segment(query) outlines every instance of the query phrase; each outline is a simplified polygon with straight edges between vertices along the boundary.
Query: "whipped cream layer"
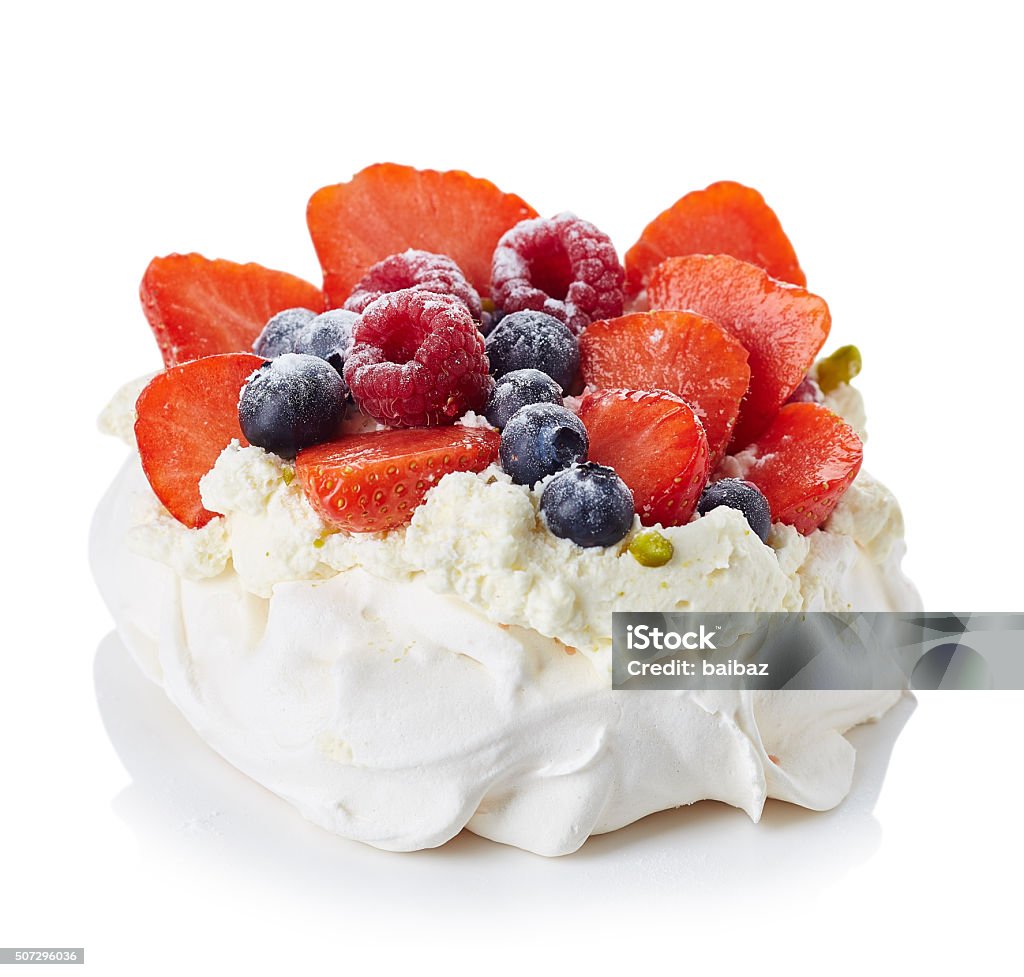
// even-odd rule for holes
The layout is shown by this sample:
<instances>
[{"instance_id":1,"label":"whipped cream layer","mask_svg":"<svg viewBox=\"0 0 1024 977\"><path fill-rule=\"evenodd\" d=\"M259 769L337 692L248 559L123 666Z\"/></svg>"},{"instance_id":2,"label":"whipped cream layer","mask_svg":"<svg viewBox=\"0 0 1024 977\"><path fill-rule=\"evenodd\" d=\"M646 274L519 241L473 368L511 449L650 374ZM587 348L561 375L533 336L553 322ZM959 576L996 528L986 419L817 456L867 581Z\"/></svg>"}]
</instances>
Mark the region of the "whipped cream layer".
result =
<instances>
[{"instance_id":1,"label":"whipped cream layer","mask_svg":"<svg viewBox=\"0 0 1024 977\"><path fill-rule=\"evenodd\" d=\"M841 732L888 710L900 693L612 692L609 676L612 610L685 610L913 609L920 600L900 571L903 520L891 492L863 473L837 506L825 531L805 536L778 524L765 547L735 510L719 509L684 526L664 529L676 552L664 568L641 567L627 552L629 538L616 548L584 550L549 534L538 517L539 493L515 485L498 469L445 476L403 531L353 536L329 530L306 502L289 466L258 448L232 445L201 484L205 506L224 515L199 531L184 528L163 511L144 479L137 457L130 458L97 512L91 545L95 573L121 634L147 675L161 684L197 731L228 760L331 831L384 848L408 850L439 845L462 829L546 855L573 852L590 834L612 830L655 811L711 797L736 805L756 820L768 796L823 810L839 802L849 788L855 755ZM125 432L124 419L111 407L105 426ZM861 413L859 395L843 391Z\"/></svg>"}]
</instances>

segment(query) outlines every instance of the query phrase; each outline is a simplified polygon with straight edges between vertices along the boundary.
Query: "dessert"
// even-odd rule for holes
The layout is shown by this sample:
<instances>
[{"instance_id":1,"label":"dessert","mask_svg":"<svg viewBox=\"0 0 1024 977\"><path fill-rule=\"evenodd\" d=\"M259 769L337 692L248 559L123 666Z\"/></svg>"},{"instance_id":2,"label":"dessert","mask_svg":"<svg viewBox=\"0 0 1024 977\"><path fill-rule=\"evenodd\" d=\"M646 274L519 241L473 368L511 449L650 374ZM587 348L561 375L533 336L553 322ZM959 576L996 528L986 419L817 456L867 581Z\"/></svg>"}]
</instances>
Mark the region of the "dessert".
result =
<instances>
[{"instance_id":1,"label":"dessert","mask_svg":"<svg viewBox=\"0 0 1024 977\"><path fill-rule=\"evenodd\" d=\"M861 364L852 346L819 360L831 324L827 304L810 290L778 219L756 191L728 182L689 194L651 223L620 265L607 234L571 214L543 219L518 197L474 177L381 163L312 196L307 218L324 274L324 288L269 269L188 255L153 259L142 283L143 306L164 360L163 371L125 386L104 412L100 425L134 448L93 520L91 551L96 578L127 648L205 740L228 760L330 831L393 851L439 846L463 829L545 855L558 855L655 811L714 797L758 817L768 796L822 810L837 804L849 788L855 758L844 731L884 714L901 692L615 692L610 685L611 614L615 610L911 610L920 600L901 572L903 520L893 495L862 469L865 412L851 381Z\"/></svg>"}]
</instances>

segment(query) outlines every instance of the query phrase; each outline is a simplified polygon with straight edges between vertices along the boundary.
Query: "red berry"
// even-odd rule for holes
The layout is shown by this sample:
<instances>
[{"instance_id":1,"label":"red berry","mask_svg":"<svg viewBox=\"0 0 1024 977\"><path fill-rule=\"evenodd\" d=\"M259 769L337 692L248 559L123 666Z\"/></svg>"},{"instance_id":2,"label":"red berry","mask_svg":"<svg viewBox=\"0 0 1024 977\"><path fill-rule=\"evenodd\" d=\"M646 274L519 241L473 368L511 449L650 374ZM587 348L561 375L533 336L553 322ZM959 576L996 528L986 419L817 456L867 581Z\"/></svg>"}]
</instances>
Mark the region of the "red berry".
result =
<instances>
[{"instance_id":1,"label":"red berry","mask_svg":"<svg viewBox=\"0 0 1024 977\"><path fill-rule=\"evenodd\" d=\"M324 289L329 309L343 304L370 266L409 247L450 256L481 295L489 293L491 255L502 233L522 219L536 216L536 212L518 196L503 193L492 183L460 171L438 172L383 162L363 169L348 182L322 188L310 198L306 219L324 274Z\"/></svg>"},{"instance_id":2,"label":"red berry","mask_svg":"<svg viewBox=\"0 0 1024 977\"><path fill-rule=\"evenodd\" d=\"M770 426L751 447L756 459L745 477L761 490L769 502L773 521L792 525L803 534L811 533L824 522L859 471L862 463L863 445L858 435L843 419L818 403L793 403L782 408Z\"/></svg>"},{"instance_id":3,"label":"red berry","mask_svg":"<svg viewBox=\"0 0 1024 977\"><path fill-rule=\"evenodd\" d=\"M587 394L582 401L579 415L587 430L590 441L588 460L613 468L633 493L636 510L644 525L682 526L692 516L707 480L709 469L708 445L701 423L688 404L679 397L666 391L605 390Z\"/></svg>"},{"instance_id":4,"label":"red berry","mask_svg":"<svg viewBox=\"0 0 1024 977\"><path fill-rule=\"evenodd\" d=\"M135 434L143 469L155 494L168 511L180 522L191 528L201 527L216 515L203 507L199 491L199 481L213 466L221 452L234 439L247 444L239 425L238 406L240 391L246 381L265 361L257 356L244 353L229 353L194 360L169 369L153 378L140 394L136 404Z\"/></svg>"},{"instance_id":5,"label":"red berry","mask_svg":"<svg viewBox=\"0 0 1024 977\"><path fill-rule=\"evenodd\" d=\"M413 427L451 423L468 410L484 412L493 386L484 349L484 340L463 302L451 296L407 289L382 296L366 308L353 330L353 344L345 362L344 377L360 410L382 423L396 427Z\"/></svg>"},{"instance_id":6,"label":"red berry","mask_svg":"<svg viewBox=\"0 0 1024 977\"><path fill-rule=\"evenodd\" d=\"M678 395L692 407L704 426L713 468L725 452L750 378L747 351L738 341L710 320L692 312L656 311L628 315L591 324L580 337L580 370L584 383L602 389L621 388L637 390L663 389Z\"/></svg>"},{"instance_id":7,"label":"red berry","mask_svg":"<svg viewBox=\"0 0 1024 977\"><path fill-rule=\"evenodd\" d=\"M497 459L500 437L496 432L479 428L451 427L382 431L352 436L306 449L296 459L296 471L308 499L325 521L350 532L372 532L388 530L406 524L426 494L445 474L455 471L481 471Z\"/></svg>"},{"instance_id":8,"label":"red berry","mask_svg":"<svg viewBox=\"0 0 1024 977\"><path fill-rule=\"evenodd\" d=\"M756 190L731 181L723 181L686 195L648 224L637 243L626 252L627 294L633 297L643 290L651 273L665 258L694 254L727 254L762 267L775 278L803 286L806 280L793 248L775 214Z\"/></svg>"},{"instance_id":9,"label":"red berry","mask_svg":"<svg viewBox=\"0 0 1024 977\"><path fill-rule=\"evenodd\" d=\"M323 298L318 287L289 274L265 268L255 263L239 264L221 259L213 260L194 253L154 258L145 272L140 289L143 310L157 339L166 367L202 357L231 352L249 352L269 318L286 309L303 306L319 313L323 308Z\"/></svg>"},{"instance_id":10,"label":"red berry","mask_svg":"<svg viewBox=\"0 0 1024 977\"><path fill-rule=\"evenodd\" d=\"M688 309L708 317L735 336L748 350L751 375L749 392L742 405L731 443L734 448L748 444L766 429L781 406L801 382L829 334L831 319L826 301L802 288L777 281L760 268L725 254L719 255L695 255L668 259L656 269L648 284L648 295L652 308Z\"/></svg>"},{"instance_id":11,"label":"red berry","mask_svg":"<svg viewBox=\"0 0 1024 977\"><path fill-rule=\"evenodd\" d=\"M570 214L562 214L550 219L523 220L502 237L494 253L492 268L492 294L496 305L506 313L528 310L542 311L563 321L577 334L592 320L621 315L623 306L623 271L610 238L593 225Z\"/></svg>"},{"instance_id":12,"label":"red berry","mask_svg":"<svg viewBox=\"0 0 1024 977\"><path fill-rule=\"evenodd\" d=\"M475 320L481 321L482 311L479 294L468 282L456 263L446 256L410 249L400 254L395 254L372 266L356 285L354 290L344 304L346 310L360 313L372 302L382 295L409 288L441 294L449 294L461 300Z\"/></svg>"}]
</instances>

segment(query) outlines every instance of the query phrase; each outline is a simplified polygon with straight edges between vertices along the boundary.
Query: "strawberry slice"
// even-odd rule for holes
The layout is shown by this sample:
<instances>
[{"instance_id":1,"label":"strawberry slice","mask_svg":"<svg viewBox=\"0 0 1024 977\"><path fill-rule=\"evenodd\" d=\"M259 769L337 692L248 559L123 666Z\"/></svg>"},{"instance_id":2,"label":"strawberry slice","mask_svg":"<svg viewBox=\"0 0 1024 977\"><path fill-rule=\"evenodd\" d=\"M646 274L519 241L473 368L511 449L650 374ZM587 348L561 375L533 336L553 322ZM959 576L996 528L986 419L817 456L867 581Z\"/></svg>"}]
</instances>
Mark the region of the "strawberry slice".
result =
<instances>
[{"instance_id":1,"label":"strawberry slice","mask_svg":"<svg viewBox=\"0 0 1024 977\"><path fill-rule=\"evenodd\" d=\"M178 521L191 528L202 527L216 515L203 506L199 491L199 481L213 466L220 454L233 438L247 445L239 425L238 404L241 388L249 376L265 362L261 357L244 353L231 353L212 356L176 366L154 377L141 393L136 404L135 434L144 471L155 494L165 507Z\"/></svg>"},{"instance_id":2,"label":"strawberry slice","mask_svg":"<svg viewBox=\"0 0 1024 977\"><path fill-rule=\"evenodd\" d=\"M537 216L536 211L516 195L503 193L492 183L460 171L417 170L405 165L382 163L366 167L346 183L323 187L310 198L306 219L324 274L324 288L329 308L342 305L370 267L385 258L411 248L452 257L481 296L489 295L492 256L500 236L519 221Z\"/></svg>"},{"instance_id":3,"label":"strawberry slice","mask_svg":"<svg viewBox=\"0 0 1024 977\"><path fill-rule=\"evenodd\" d=\"M580 337L580 369L584 383L603 389L624 388L635 390L663 389L678 395L692 407L703 424L710 451L712 468L720 460L728 443L750 380L747 351L736 339L709 319L692 312L657 311L648 313L638 313L592 323Z\"/></svg>"},{"instance_id":4,"label":"strawberry slice","mask_svg":"<svg viewBox=\"0 0 1024 977\"><path fill-rule=\"evenodd\" d=\"M636 510L644 525L682 526L691 517L707 480L709 469L708 445L701 423L689 405L675 394L663 391L605 390L588 393L581 403L579 415L587 430L590 442L588 460L612 467L633 493Z\"/></svg>"},{"instance_id":5,"label":"strawberry slice","mask_svg":"<svg viewBox=\"0 0 1024 977\"><path fill-rule=\"evenodd\" d=\"M806 285L806 278L798 262L795 252L776 215L768 206L759 192L736 182L722 181L686 195L648 224L640 238L625 254L627 296L634 297L643 290L652 272L665 258L695 254L728 254L761 267L775 278L801 286Z\"/></svg>"},{"instance_id":6,"label":"strawberry slice","mask_svg":"<svg viewBox=\"0 0 1024 977\"><path fill-rule=\"evenodd\" d=\"M793 403L782 408L769 428L750 448L756 459L745 476L763 492L768 501L773 521L793 525L800 533L809 534L823 523L857 474L862 464L863 446L858 435L841 417L817 403Z\"/></svg>"},{"instance_id":7,"label":"strawberry slice","mask_svg":"<svg viewBox=\"0 0 1024 977\"><path fill-rule=\"evenodd\" d=\"M800 287L778 282L756 266L724 254L720 255L695 255L668 259L656 268L647 287L652 308L690 309L712 319L738 339L748 350L751 375L749 392L742 405L731 443L733 447L746 445L765 430L780 407L801 382L829 334L831 319L826 301Z\"/></svg>"},{"instance_id":8,"label":"strawberry slice","mask_svg":"<svg viewBox=\"0 0 1024 977\"><path fill-rule=\"evenodd\" d=\"M153 258L146 270L139 288L143 309L156 338L167 367L202 357L231 352L249 352L263 327L272 316L286 308L303 307L319 312L324 308L322 295L317 287L293 275L268 269L254 263L240 264L221 259L212 260L195 253Z\"/></svg>"},{"instance_id":9,"label":"strawberry slice","mask_svg":"<svg viewBox=\"0 0 1024 977\"><path fill-rule=\"evenodd\" d=\"M481 471L498 458L500 435L488 429L460 427L433 427L385 430L345 437L301 451L296 460L296 471L308 499L326 522L350 532L373 532L390 530L407 523L427 492L447 473L457 471Z\"/></svg>"}]
</instances>

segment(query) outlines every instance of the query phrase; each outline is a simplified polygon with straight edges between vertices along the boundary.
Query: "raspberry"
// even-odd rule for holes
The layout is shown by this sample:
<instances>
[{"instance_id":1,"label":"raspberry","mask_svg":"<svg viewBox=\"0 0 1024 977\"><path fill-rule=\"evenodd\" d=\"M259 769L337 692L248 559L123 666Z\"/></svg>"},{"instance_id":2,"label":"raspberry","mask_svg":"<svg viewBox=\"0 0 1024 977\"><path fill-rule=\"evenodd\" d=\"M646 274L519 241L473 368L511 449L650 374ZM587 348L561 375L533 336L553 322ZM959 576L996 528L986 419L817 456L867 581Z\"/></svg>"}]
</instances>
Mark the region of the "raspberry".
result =
<instances>
[{"instance_id":1,"label":"raspberry","mask_svg":"<svg viewBox=\"0 0 1024 977\"><path fill-rule=\"evenodd\" d=\"M566 323L578 335L592 320L616 317L622 315L624 271L609 237L589 223L567 213L549 219L529 219L520 222L502 236L495 251L492 266L492 295L497 306L507 313L525 310L543 311Z\"/></svg>"},{"instance_id":2,"label":"raspberry","mask_svg":"<svg viewBox=\"0 0 1024 977\"><path fill-rule=\"evenodd\" d=\"M392 255L372 266L355 286L352 293L343 305L346 310L362 313L369 304L385 294L405 289L411 289L451 295L461 300L475 320L479 322L482 316L481 299L456 263L449 257L420 250L409 249L402 253Z\"/></svg>"},{"instance_id":3,"label":"raspberry","mask_svg":"<svg viewBox=\"0 0 1024 977\"><path fill-rule=\"evenodd\" d=\"M354 329L353 344L345 363L344 376L359 409L380 422L397 428L449 424L468 410L483 413L494 385L489 373L483 338L462 301L450 295L406 289L383 295L366 307Z\"/></svg>"}]
</instances>

